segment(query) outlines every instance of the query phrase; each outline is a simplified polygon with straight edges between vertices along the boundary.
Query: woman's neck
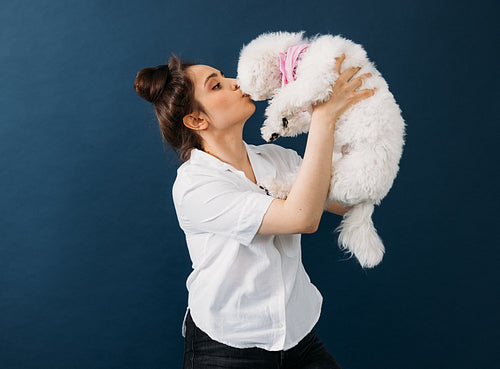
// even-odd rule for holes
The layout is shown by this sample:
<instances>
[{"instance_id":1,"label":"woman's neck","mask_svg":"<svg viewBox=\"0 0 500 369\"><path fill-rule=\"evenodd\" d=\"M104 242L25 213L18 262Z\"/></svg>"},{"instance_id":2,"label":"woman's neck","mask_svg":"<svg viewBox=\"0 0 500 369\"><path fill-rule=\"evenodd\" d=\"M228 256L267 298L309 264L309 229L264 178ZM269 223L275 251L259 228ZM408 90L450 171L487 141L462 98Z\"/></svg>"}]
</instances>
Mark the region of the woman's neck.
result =
<instances>
[{"instance_id":1,"label":"woman's neck","mask_svg":"<svg viewBox=\"0 0 500 369\"><path fill-rule=\"evenodd\" d=\"M249 159L247 153L245 145L242 139L237 140L229 140L213 141L208 143L204 142L202 146L202 150L222 161L231 165L235 168L243 171L247 167L249 163Z\"/></svg>"}]
</instances>

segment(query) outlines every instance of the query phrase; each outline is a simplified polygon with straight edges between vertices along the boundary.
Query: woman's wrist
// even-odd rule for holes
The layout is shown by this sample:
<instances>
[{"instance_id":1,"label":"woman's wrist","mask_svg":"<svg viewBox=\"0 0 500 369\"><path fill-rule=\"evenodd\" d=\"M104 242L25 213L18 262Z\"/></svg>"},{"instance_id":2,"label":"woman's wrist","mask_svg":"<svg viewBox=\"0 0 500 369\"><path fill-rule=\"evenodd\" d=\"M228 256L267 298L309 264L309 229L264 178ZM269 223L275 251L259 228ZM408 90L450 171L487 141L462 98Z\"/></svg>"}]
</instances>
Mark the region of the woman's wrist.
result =
<instances>
[{"instance_id":1,"label":"woman's wrist","mask_svg":"<svg viewBox=\"0 0 500 369\"><path fill-rule=\"evenodd\" d=\"M340 116L340 114L336 112L332 112L325 109L320 108L322 107L316 107L318 108L314 108L311 117L311 124L316 123L313 124L328 124L334 127L337 121Z\"/></svg>"}]
</instances>

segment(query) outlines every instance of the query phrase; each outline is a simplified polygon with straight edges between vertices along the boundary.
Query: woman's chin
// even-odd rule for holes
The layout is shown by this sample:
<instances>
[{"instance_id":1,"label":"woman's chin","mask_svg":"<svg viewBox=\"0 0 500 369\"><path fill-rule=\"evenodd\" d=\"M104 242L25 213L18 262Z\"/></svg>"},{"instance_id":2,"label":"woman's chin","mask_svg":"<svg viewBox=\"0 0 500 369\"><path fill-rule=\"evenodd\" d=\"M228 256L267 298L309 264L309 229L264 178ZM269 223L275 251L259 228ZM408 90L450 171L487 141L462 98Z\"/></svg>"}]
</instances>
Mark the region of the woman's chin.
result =
<instances>
[{"instance_id":1,"label":"woman's chin","mask_svg":"<svg viewBox=\"0 0 500 369\"><path fill-rule=\"evenodd\" d=\"M255 105L254 108L247 116L245 120L249 119L254 113L256 109L255 110Z\"/></svg>"}]
</instances>

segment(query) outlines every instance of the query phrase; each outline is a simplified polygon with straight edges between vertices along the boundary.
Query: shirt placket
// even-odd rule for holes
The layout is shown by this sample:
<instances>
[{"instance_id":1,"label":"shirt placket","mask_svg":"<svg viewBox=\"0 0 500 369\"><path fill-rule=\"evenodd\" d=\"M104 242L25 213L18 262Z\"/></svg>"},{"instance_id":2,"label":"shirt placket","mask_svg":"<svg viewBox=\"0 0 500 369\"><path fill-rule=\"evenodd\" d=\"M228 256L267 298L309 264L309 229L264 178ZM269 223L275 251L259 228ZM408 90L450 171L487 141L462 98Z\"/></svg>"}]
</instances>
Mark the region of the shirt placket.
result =
<instances>
[{"instance_id":1,"label":"shirt placket","mask_svg":"<svg viewBox=\"0 0 500 369\"><path fill-rule=\"evenodd\" d=\"M286 302L286 289L285 282L283 276L283 264L281 256L281 252L277 249L279 256L279 267L277 273L277 277L279 281L279 292L276 301L279 318L278 320L279 322L280 335L279 339L280 347L284 347L285 342L286 338L286 318L285 314L286 312L285 308ZM279 245L280 249L281 245L278 235L275 235L275 240Z\"/></svg>"}]
</instances>

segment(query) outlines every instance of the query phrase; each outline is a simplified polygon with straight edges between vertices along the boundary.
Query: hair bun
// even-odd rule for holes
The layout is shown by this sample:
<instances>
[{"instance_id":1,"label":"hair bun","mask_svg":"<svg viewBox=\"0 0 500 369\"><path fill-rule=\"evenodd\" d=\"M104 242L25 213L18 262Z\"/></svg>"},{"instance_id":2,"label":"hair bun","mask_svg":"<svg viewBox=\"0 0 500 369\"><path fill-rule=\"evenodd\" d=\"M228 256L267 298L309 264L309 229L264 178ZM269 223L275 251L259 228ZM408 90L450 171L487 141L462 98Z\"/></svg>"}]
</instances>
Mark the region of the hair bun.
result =
<instances>
[{"instance_id":1,"label":"hair bun","mask_svg":"<svg viewBox=\"0 0 500 369\"><path fill-rule=\"evenodd\" d=\"M158 101L163 94L166 85L171 78L169 67L165 64L154 67L149 67L141 69L137 74L134 84L135 91L144 99L154 104Z\"/></svg>"}]
</instances>

